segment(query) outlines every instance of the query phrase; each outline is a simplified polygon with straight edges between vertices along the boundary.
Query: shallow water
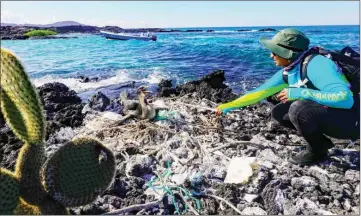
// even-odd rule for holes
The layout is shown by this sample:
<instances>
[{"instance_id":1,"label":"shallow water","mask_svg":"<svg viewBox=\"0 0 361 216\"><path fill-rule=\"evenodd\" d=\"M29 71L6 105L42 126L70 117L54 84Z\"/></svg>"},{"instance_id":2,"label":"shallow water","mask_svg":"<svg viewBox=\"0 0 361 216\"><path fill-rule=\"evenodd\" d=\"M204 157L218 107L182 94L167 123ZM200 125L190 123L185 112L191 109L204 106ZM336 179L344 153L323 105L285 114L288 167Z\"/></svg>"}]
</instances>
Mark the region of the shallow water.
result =
<instances>
[{"instance_id":1,"label":"shallow water","mask_svg":"<svg viewBox=\"0 0 361 216\"><path fill-rule=\"evenodd\" d=\"M1 46L13 50L23 61L31 78L36 86L55 81L62 82L79 93L124 82L135 81L153 85L157 84L161 79L166 78L174 80L173 85L196 79L216 69L221 69L225 70L227 82L236 92L252 89L269 77L277 70L269 56L269 51L265 50L258 41L262 37L272 37L276 32L258 32L262 27L239 27L215 28L195 28L204 30L211 29L216 32L158 33L158 41L154 42L139 41L133 40L127 41L107 40L99 35L83 34L70 34L79 38L59 39L1 41ZM359 51L359 26L301 26L296 28L304 32L311 39L311 45L319 45L329 49L340 49L347 45ZM81 83L76 77L81 76L100 77L101 81L94 83ZM271 27L280 30L287 27ZM242 32L237 32L238 29L249 30Z\"/></svg>"}]
</instances>

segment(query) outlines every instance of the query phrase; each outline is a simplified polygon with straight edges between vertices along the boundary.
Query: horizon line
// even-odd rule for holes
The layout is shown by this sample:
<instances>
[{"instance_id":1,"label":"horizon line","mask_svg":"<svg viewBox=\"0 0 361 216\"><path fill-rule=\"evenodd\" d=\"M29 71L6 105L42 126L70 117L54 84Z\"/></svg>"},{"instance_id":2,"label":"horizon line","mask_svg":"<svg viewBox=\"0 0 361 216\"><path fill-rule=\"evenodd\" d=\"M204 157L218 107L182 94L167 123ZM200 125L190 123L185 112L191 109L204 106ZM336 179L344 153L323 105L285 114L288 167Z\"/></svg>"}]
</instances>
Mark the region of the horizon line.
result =
<instances>
[{"instance_id":1,"label":"horizon line","mask_svg":"<svg viewBox=\"0 0 361 216\"><path fill-rule=\"evenodd\" d=\"M60 22L76 22L84 26L93 26L100 27L111 26L115 26L124 29L142 29L161 28L165 29L174 28L227 28L246 27L276 27L295 26L301 26L299 27L306 26L356 26L360 26L360 22L359 24L306 24L286 25L253 25L233 26L203 26L191 27L187 26L181 27L130 27L124 28L120 26L116 25L98 25L84 24L77 21L70 20L66 20L64 21L56 21L52 23L46 24L40 24L24 23L22 24L10 22L2 22L0 23L9 24L13 24L26 26L27 24L30 25L48 25Z\"/></svg>"}]
</instances>

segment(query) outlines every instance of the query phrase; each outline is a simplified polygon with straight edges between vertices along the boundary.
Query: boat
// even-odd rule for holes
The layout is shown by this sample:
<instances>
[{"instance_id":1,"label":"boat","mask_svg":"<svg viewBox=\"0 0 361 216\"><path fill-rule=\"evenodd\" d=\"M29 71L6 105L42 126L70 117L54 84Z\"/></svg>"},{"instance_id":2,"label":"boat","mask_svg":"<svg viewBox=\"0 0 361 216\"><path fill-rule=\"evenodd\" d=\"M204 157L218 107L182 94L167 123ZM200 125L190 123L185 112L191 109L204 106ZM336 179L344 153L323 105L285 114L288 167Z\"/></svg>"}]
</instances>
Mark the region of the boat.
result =
<instances>
[{"instance_id":1,"label":"boat","mask_svg":"<svg viewBox=\"0 0 361 216\"><path fill-rule=\"evenodd\" d=\"M126 40L136 39L137 40L151 41L155 41L157 40L157 36L148 32L146 33L142 33L138 35L132 34L120 33L116 33L104 31L100 31L101 35L108 39Z\"/></svg>"}]
</instances>

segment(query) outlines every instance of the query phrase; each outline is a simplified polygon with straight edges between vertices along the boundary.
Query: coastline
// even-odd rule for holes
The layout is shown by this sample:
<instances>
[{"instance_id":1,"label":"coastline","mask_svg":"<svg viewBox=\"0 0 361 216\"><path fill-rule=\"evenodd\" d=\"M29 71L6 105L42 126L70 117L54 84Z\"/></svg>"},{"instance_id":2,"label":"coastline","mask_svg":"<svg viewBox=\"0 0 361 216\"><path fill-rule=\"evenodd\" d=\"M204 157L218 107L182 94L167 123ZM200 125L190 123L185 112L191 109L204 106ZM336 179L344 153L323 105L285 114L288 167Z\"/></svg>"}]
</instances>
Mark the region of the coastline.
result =
<instances>
[{"instance_id":1,"label":"coastline","mask_svg":"<svg viewBox=\"0 0 361 216\"><path fill-rule=\"evenodd\" d=\"M100 31L108 31L116 33L143 33L147 32L158 33L171 33L194 32L213 32L216 30L210 29L205 30L201 29L184 29L184 30L172 28L168 29L162 28L133 28L125 29L115 26L109 26L101 27L93 26L77 25L79 26L71 25L73 26L49 27L22 26L0 26L0 40L21 40L32 39L29 37L23 35L30 30L51 30L57 32L59 35L72 33L95 34L100 34ZM35 39L50 39L65 38L67 37L51 36L45 37L38 37ZM264 28L259 28L256 30L262 32L267 31L276 31L276 29L266 27ZM249 29L239 29L234 32L252 31Z\"/></svg>"}]
</instances>

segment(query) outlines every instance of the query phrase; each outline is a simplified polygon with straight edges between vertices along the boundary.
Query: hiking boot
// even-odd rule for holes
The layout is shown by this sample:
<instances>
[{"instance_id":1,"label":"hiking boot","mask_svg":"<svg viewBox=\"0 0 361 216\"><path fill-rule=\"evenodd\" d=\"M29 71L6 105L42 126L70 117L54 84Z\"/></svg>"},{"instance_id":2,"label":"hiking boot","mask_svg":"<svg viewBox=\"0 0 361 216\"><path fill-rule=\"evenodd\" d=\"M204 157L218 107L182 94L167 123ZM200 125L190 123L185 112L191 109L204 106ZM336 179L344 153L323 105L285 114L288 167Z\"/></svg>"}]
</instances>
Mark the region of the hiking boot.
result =
<instances>
[{"instance_id":1,"label":"hiking boot","mask_svg":"<svg viewBox=\"0 0 361 216\"><path fill-rule=\"evenodd\" d=\"M327 157L327 152L326 152L323 154L316 154L311 152L307 150L305 150L290 158L289 161L290 162L294 164L303 165L311 165L320 162L324 161Z\"/></svg>"}]
</instances>

